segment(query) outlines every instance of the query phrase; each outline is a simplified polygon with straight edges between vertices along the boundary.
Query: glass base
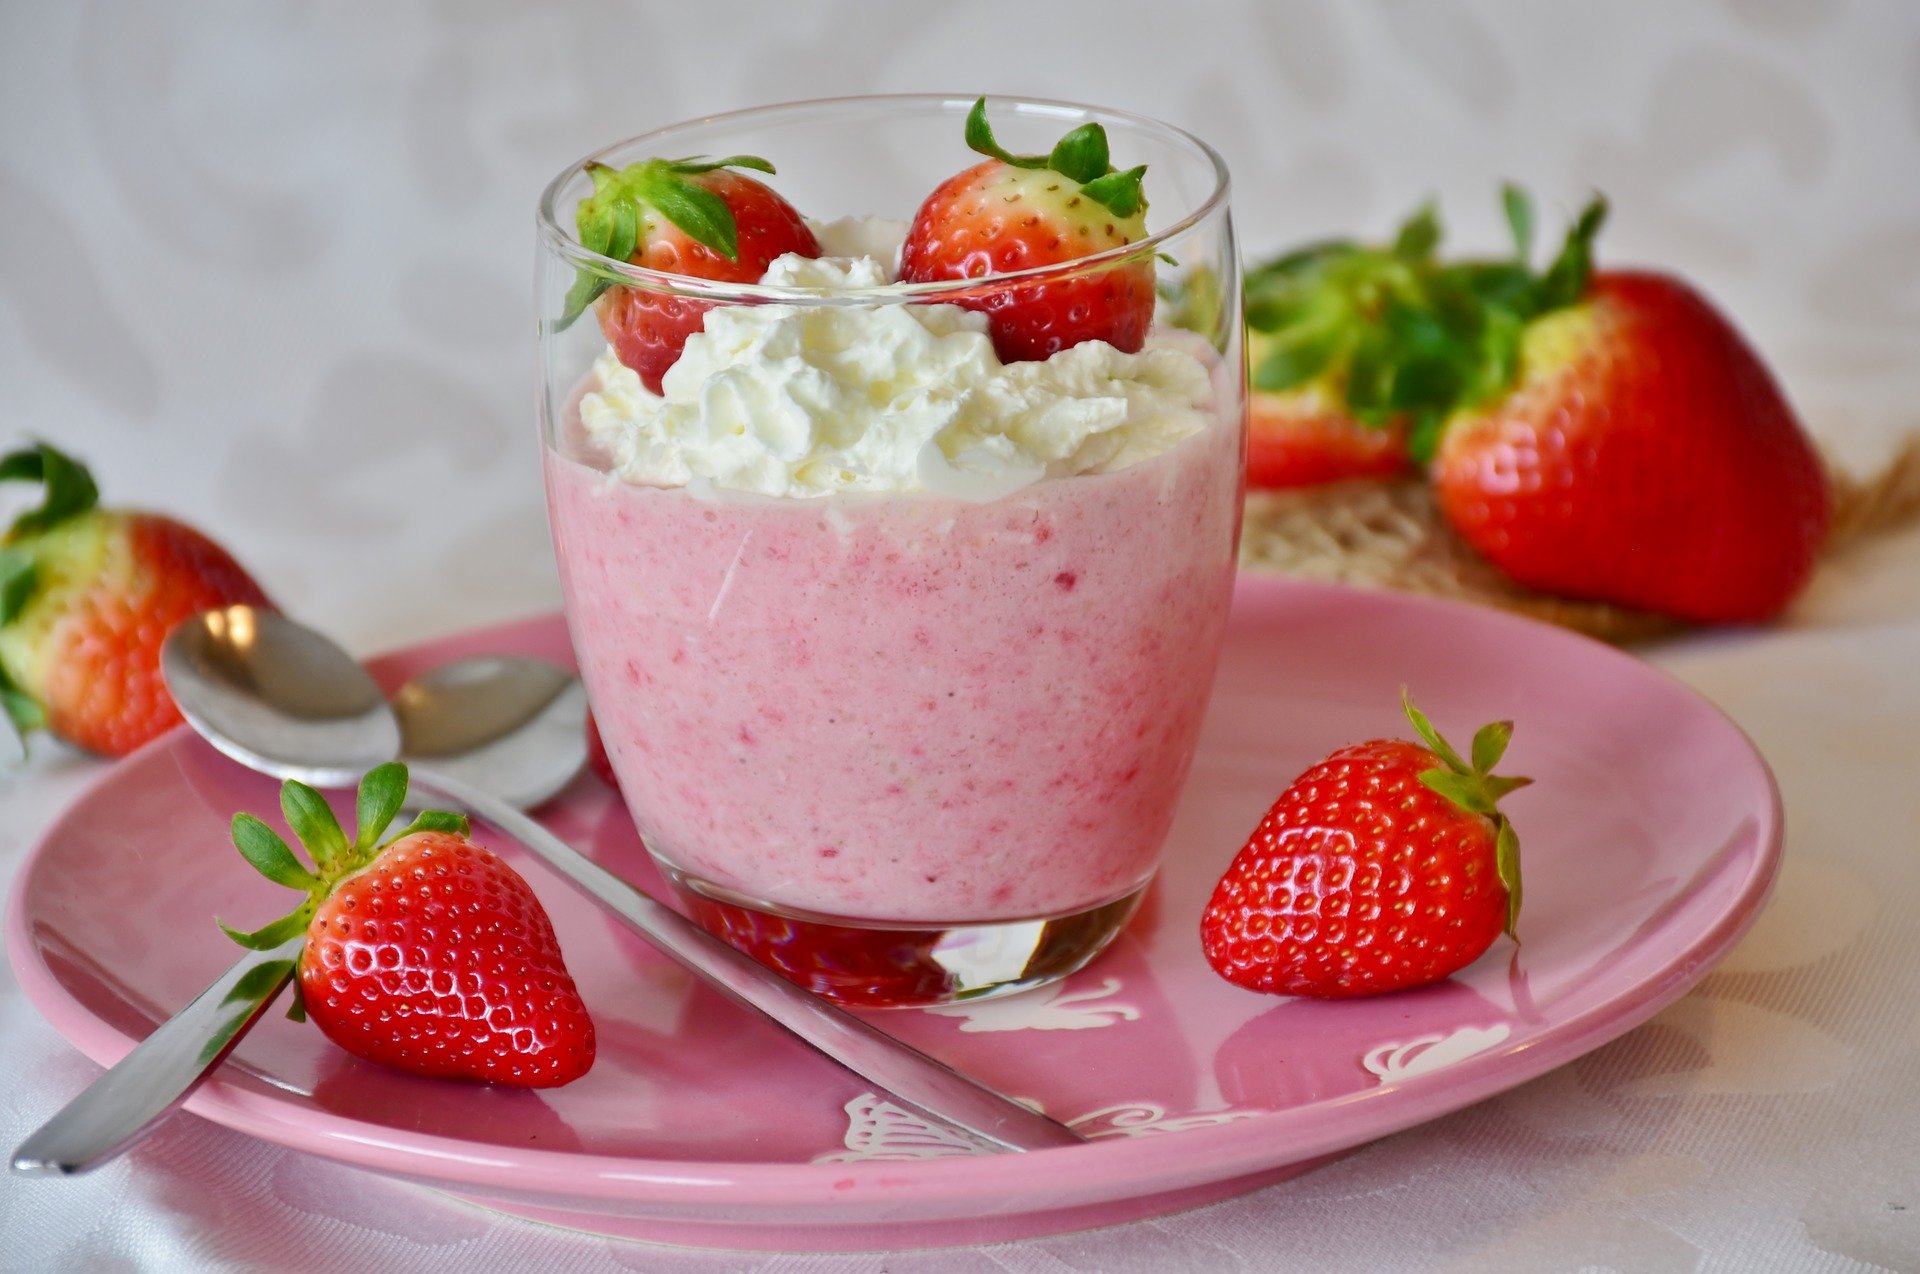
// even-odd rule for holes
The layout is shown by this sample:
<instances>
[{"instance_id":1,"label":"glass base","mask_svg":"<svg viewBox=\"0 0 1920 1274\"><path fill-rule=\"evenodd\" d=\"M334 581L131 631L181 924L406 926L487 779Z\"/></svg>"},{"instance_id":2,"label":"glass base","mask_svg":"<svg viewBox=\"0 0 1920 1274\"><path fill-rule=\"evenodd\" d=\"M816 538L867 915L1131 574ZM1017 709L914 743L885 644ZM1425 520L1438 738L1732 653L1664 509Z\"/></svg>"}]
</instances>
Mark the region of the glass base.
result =
<instances>
[{"instance_id":1,"label":"glass base","mask_svg":"<svg viewBox=\"0 0 1920 1274\"><path fill-rule=\"evenodd\" d=\"M916 925L908 922L871 922L777 909L690 876L655 858L694 919L717 936L792 981L836 1003L856 1007L915 1007L1004 996L1056 981L1082 969L1125 928L1147 891L1147 883L1117 899L1066 915L977 923Z\"/></svg>"}]
</instances>

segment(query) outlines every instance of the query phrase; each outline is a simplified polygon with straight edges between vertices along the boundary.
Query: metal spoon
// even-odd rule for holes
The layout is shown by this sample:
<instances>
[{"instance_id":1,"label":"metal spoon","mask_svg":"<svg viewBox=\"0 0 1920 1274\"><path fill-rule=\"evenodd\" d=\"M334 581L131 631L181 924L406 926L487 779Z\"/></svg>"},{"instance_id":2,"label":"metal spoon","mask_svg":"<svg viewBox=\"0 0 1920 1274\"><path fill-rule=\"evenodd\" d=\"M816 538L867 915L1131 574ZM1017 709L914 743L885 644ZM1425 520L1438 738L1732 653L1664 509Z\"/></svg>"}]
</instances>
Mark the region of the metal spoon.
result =
<instances>
[{"instance_id":1,"label":"metal spoon","mask_svg":"<svg viewBox=\"0 0 1920 1274\"><path fill-rule=\"evenodd\" d=\"M286 698L289 712L300 714L330 739L348 736L326 717L329 701L349 706L349 719L371 721L405 743L403 756L488 788L516 806L535 806L558 792L584 766L586 696L577 678L558 666L534 659L482 657L458 661L417 677L397 690L390 713L364 671L351 678L322 663L308 677L288 652L333 652L330 642L315 646L295 633L254 669L258 684ZM159 1124L264 1013L290 981L302 939L268 951L249 953L18 1146L11 1162L16 1173L68 1175L86 1171L119 1156ZM251 619L213 612L210 622L244 627ZM315 768L311 774L338 787L341 773ZM245 703L228 701L221 710L245 715ZM221 665L236 676L241 665Z\"/></svg>"},{"instance_id":2,"label":"metal spoon","mask_svg":"<svg viewBox=\"0 0 1920 1274\"><path fill-rule=\"evenodd\" d=\"M653 945L743 1005L774 1020L807 1043L922 1114L1005 1149L1026 1150L1082 1143L1080 1134L984 1086L794 985L617 877L473 784L427 766L411 770L415 787L496 827L616 915ZM398 751L398 725L360 666L322 636L270 612L232 606L176 628L162 656L169 686L190 724L217 748L254 769L323 786L345 786Z\"/></svg>"}]
</instances>

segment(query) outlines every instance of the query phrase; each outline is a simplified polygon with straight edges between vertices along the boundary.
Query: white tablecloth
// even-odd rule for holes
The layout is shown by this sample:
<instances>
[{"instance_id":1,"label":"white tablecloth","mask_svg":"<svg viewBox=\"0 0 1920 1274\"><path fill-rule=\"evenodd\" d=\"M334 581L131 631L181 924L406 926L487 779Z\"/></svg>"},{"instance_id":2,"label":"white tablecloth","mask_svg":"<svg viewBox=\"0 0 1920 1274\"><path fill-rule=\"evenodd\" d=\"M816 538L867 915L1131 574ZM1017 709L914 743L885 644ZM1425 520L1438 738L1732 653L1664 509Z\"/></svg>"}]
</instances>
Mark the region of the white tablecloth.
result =
<instances>
[{"instance_id":1,"label":"white tablecloth","mask_svg":"<svg viewBox=\"0 0 1920 1274\"><path fill-rule=\"evenodd\" d=\"M1381 234L1419 198L1437 194L1462 243L1496 248L1495 183L1522 178L1557 212L1599 186L1616 202L1601 255L1683 268L1739 316L1835 452L1871 464L1920 411L1920 11L1893 1L1562 6L1432 0L1416 5L1019 3L706 3L621 6L0 5L0 444L39 434L91 460L111 500L185 514L236 548L283 601L365 651L556 605L532 440L529 279L533 198L553 170L605 140L707 110L830 93L938 89L1023 92L1108 102L1183 122L1219 144L1236 171L1236 210L1251 254L1347 228ZM1183 1215L1085 1235L937 1254L834 1258L681 1252L542 1229L182 1118L96 1176L64 1183L0 1179L0 1266L11 1269L1123 1270L1920 1268L1920 782L1920 536L1908 532L1835 561L1780 630L1687 638L1645 651L1744 725L1778 770L1790 816L1787 866L1760 926L1697 991L1644 1027L1553 1075L1276 1188ZM10 1146L97 1073L41 1021L0 974L0 1142ZM100 764L42 745L27 772L0 780L0 880Z\"/></svg>"}]
</instances>

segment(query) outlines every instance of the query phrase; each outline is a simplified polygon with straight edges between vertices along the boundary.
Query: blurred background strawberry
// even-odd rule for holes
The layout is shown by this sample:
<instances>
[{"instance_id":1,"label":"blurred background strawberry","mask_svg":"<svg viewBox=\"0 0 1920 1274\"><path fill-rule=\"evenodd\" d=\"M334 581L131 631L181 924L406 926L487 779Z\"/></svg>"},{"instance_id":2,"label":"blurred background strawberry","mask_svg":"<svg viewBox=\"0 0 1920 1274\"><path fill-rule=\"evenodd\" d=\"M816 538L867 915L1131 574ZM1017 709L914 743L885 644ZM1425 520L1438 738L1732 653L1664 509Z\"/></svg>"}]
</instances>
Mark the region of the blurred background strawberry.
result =
<instances>
[{"instance_id":1,"label":"blurred background strawberry","mask_svg":"<svg viewBox=\"0 0 1920 1274\"><path fill-rule=\"evenodd\" d=\"M166 634L180 621L207 609L236 603L267 604L265 593L227 551L193 528L166 516L99 507L96 485L84 466L45 443L0 457L0 479L41 483L43 502L17 517L0 543L0 696L13 723L23 733L43 726L69 743L103 755L123 756L181 720L159 674L159 651Z\"/></svg>"},{"instance_id":2,"label":"blurred background strawberry","mask_svg":"<svg viewBox=\"0 0 1920 1274\"><path fill-rule=\"evenodd\" d=\"M1830 497L1822 461L1771 370L1725 316L1686 282L1669 274L1594 270L1593 244L1608 208L1596 198L1574 221L1544 269L1531 265L1535 215L1529 196L1509 185L1501 197L1513 251L1504 258L1442 258L1440 222L1431 207L1409 219L1388 246L1334 240L1299 248L1249 271L1246 286L1249 363L1249 485L1276 489L1426 470L1435 483L1439 511L1462 540L1516 583L1547 593L1630 607L1697 622L1752 622L1777 616L1806 584L1829 527Z\"/></svg>"}]
</instances>

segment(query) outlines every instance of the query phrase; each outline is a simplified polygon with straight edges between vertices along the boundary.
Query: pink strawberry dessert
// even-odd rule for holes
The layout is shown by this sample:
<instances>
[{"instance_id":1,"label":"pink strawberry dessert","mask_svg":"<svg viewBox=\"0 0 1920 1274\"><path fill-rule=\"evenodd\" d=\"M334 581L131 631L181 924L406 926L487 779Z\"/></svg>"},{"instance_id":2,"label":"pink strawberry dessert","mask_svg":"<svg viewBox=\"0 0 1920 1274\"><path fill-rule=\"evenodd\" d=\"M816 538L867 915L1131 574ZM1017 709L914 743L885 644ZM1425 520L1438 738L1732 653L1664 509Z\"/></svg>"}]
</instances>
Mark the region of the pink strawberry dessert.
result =
<instances>
[{"instance_id":1,"label":"pink strawberry dessert","mask_svg":"<svg viewBox=\"0 0 1920 1274\"><path fill-rule=\"evenodd\" d=\"M1193 755L1224 629L1233 576L1242 465L1238 370L1190 333L1150 331L1152 257L1122 264L1146 277L1146 311L1122 316L1072 282L1025 275L1012 303L987 302L990 276L956 303L910 303L895 290L890 252L837 254L837 238L873 243L871 224L843 237L818 226L821 256L783 255L761 277L794 301L709 308L655 392L610 350L558 411L546 455L548 499L570 626L612 766L644 840L704 923L806 986L854 1003L908 1003L1031 984L1082 965L1119 929L1151 878ZM1043 222L1108 171L1105 138L1081 131L1072 173L1017 166L1042 178L1021 188ZM1032 228L1017 217L989 234L979 249L998 262L1000 233L1024 243ZM1058 335L1052 350L996 351L1015 333ZM934 197L921 218L947 216Z\"/></svg>"}]
</instances>

